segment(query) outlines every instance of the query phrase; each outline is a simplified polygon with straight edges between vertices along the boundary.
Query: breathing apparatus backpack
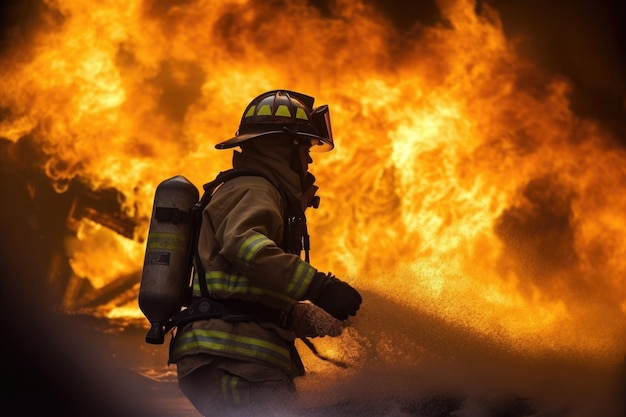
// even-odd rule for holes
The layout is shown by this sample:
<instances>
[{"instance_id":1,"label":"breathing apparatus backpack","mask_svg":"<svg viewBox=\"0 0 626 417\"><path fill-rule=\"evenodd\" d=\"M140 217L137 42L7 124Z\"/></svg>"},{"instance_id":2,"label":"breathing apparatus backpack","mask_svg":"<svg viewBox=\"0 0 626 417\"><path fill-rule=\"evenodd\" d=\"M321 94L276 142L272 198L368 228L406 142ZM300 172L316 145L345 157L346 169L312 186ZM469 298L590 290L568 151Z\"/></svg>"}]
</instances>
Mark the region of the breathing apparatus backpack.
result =
<instances>
[{"instance_id":1,"label":"breathing apparatus backpack","mask_svg":"<svg viewBox=\"0 0 626 417\"><path fill-rule=\"evenodd\" d=\"M201 318L222 317L233 313L221 305L209 299L201 263L197 259L197 245L203 210L209 202L217 186L237 176L266 176L255 170L240 168L220 172L216 178L203 186L204 194L200 200L197 188L186 178L179 175L168 179L159 184L156 189L141 278L138 300L140 309L152 325L144 340L151 344L163 344L165 333L186 322ZM286 252L299 253L303 248L308 262L309 243L304 213L293 204L286 203L285 212L285 235L282 247ZM194 267L199 278L203 298L191 304ZM257 309L254 314L267 317L270 313ZM288 202L286 194L278 187L284 200ZM243 315L235 314L239 319L243 319ZM277 316L273 321L280 320Z\"/></svg>"}]
</instances>

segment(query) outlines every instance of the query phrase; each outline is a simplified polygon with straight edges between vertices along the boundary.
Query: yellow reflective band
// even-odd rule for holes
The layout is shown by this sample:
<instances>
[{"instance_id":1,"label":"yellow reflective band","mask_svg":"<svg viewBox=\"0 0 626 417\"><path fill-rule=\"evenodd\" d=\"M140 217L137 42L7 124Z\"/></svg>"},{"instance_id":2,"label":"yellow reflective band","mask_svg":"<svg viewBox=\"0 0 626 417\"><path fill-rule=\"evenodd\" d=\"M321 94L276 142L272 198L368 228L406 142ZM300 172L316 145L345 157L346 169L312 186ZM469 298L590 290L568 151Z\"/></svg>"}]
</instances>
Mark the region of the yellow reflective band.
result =
<instances>
[{"instance_id":1,"label":"yellow reflective band","mask_svg":"<svg viewBox=\"0 0 626 417\"><path fill-rule=\"evenodd\" d=\"M249 264L258 251L262 248L269 245L275 245L275 243L262 234L254 234L243 242L237 253L237 258L241 260L246 264Z\"/></svg>"},{"instance_id":2,"label":"yellow reflective band","mask_svg":"<svg viewBox=\"0 0 626 417\"><path fill-rule=\"evenodd\" d=\"M223 396L227 401L231 402L236 405L240 405L240 396L237 387L239 377L230 374L222 376L222 392Z\"/></svg>"},{"instance_id":3,"label":"yellow reflective band","mask_svg":"<svg viewBox=\"0 0 626 417\"><path fill-rule=\"evenodd\" d=\"M287 370L290 368L290 354L287 348L271 342L262 339L237 335L223 331L200 329L191 329L176 337L177 343L172 352L174 356L179 356L184 354L189 351L199 348L204 348L216 352L225 354L238 355L261 360L278 366Z\"/></svg>"},{"instance_id":4,"label":"yellow reflective band","mask_svg":"<svg viewBox=\"0 0 626 417\"><path fill-rule=\"evenodd\" d=\"M210 271L205 274L207 286L209 292L227 292L240 295L247 294L251 294L257 296L265 297L276 300L282 303L290 303L294 299L288 295L284 294L264 288L252 286L247 278L241 275L231 274L221 271ZM193 290L195 295L199 296L201 293L197 276L194 276Z\"/></svg>"},{"instance_id":5,"label":"yellow reflective band","mask_svg":"<svg viewBox=\"0 0 626 417\"><path fill-rule=\"evenodd\" d=\"M272 115L271 110L271 108L269 104L265 104L260 107L257 113L257 115Z\"/></svg>"},{"instance_id":6,"label":"yellow reflective band","mask_svg":"<svg viewBox=\"0 0 626 417\"><path fill-rule=\"evenodd\" d=\"M250 117L254 116L254 112L256 108L256 105L252 105L248 110L244 116L245 117Z\"/></svg>"},{"instance_id":7,"label":"yellow reflective band","mask_svg":"<svg viewBox=\"0 0 626 417\"><path fill-rule=\"evenodd\" d=\"M170 251L185 252L188 247L188 240L187 236L171 233L161 233L153 232L149 234L147 240L147 249L151 250L154 249L166 250Z\"/></svg>"},{"instance_id":8,"label":"yellow reflective band","mask_svg":"<svg viewBox=\"0 0 626 417\"><path fill-rule=\"evenodd\" d=\"M315 273L315 269L307 263L303 261L300 261L289 284L287 288L287 293L291 296L296 299L300 299L303 297L306 290L309 286L312 279Z\"/></svg>"},{"instance_id":9,"label":"yellow reflective band","mask_svg":"<svg viewBox=\"0 0 626 417\"><path fill-rule=\"evenodd\" d=\"M193 278L192 291L194 296L197 296L201 294L201 292L198 278L197 271L196 272L194 268Z\"/></svg>"},{"instance_id":10,"label":"yellow reflective band","mask_svg":"<svg viewBox=\"0 0 626 417\"><path fill-rule=\"evenodd\" d=\"M297 108L296 117L296 118L301 119L308 120L307 114L303 108Z\"/></svg>"},{"instance_id":11,"label":"yellow reflective band","mask_svg":"<svg viewBox=\"0 0 626 417\"><path fill-rule=\"evenodd\" d=\"M291 114L287 106L285 105L279 105L277 110L276 111L275 116L291 117Z\"/></svg>"}]
</instances>

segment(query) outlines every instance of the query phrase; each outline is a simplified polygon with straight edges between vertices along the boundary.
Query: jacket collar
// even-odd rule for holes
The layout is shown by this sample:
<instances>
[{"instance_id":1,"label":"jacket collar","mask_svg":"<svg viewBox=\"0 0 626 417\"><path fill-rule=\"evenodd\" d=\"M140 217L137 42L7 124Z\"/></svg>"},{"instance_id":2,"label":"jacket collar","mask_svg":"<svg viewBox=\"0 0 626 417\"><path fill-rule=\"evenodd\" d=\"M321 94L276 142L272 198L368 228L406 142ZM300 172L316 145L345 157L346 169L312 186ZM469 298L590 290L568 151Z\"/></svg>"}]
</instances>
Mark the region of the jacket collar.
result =
<instances>
[{"instance_id":1,"label":"jacket collar","mask_svg":"<svg viewBox=\"0 0 626 417\"><path fill-rule=\"evenodd\" d=\"M285 163L268 155L260 153L244 153L235 151L233 155L233 168L247 168L254 169L265 175L277 187L281 186L291 196L298 201L302 201L303 198L300 180L297 174Z\"/></svg>"}]
</instances>

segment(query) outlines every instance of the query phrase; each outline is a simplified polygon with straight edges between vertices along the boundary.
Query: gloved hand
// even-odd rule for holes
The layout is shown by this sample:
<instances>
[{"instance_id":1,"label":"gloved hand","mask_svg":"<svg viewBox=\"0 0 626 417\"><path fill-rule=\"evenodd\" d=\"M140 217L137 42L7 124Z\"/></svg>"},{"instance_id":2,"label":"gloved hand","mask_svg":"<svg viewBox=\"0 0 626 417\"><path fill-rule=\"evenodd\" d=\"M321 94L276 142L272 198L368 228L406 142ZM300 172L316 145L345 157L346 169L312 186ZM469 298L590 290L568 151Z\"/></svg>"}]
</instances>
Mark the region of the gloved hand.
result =
<instances>
[{"instance_id":1,"label":"gloved hand","mask_svg":"<svg viewBox=\"0 0 626 417\"><path fill-rule=\"evenodd\" d=\"M359 308L362 301L362 298L358 291L346 283L340 280L329 273L325 275L321 272L317 272L313 279L305 297L313 303L327 312L338 320L345 320L350 316L354 316Z\"/></svg>"}]
</instances>

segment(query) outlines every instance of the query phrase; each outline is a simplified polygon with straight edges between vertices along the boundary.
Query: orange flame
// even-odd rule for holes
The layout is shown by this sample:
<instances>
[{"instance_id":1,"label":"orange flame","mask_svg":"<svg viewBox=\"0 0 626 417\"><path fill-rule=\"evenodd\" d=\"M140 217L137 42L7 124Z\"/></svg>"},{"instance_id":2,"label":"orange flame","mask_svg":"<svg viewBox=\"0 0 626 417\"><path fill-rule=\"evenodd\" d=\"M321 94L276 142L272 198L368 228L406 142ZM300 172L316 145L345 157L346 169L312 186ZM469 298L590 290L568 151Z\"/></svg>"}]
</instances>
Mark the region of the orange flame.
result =
<instances>
[{"instance_id":1,"label":"orange flame","mask_svg":"<svg viewBox=\"0 0 626 417\"><path fill-rule=\"evenodd\" d=\"M73 0L48 0L47 21L26 48L12 50L2 58L0 106L11 111L0 123L0 136L16 141L28 134L36 139L47 156L43 168L62 192L68 179L79 177L97 187L114 186L127 197L127 209L149 217L155 185L167 177L182 173L199 187L229 165L230 153L215 150L212 145L234 134L244 106L261 91L284 87L316 96L318 104L330 103L337 148L332 153L315 156L313 170L321 187L322 207L310 215L314 266L332 271L356 285L397 299L409 305L528 350L572 350L591 357L618 356L625 347L626 302L625 271L626 154L596 122L575 116L568 106L569 82L549 76L517 54L514 43L504 36L497 13L486 6L478 15L471 0L442 0L439 5L447 23L401 34L362 0L336 0L328 16L303 2L266 3L242 0L173 2L104 0L95 5ZM144 246L86 224L75 242L68 245L75 271L100 287L119 274L140 270ZM105 252L125 261L111 270ZM141 314L135 306L126 306L122 314Z\"/></svg>"}]
</instances>

